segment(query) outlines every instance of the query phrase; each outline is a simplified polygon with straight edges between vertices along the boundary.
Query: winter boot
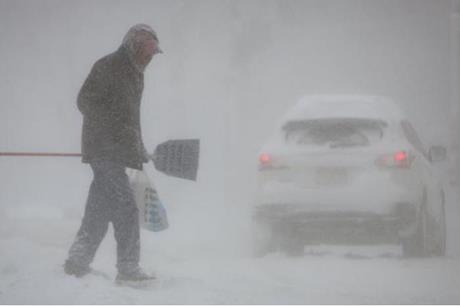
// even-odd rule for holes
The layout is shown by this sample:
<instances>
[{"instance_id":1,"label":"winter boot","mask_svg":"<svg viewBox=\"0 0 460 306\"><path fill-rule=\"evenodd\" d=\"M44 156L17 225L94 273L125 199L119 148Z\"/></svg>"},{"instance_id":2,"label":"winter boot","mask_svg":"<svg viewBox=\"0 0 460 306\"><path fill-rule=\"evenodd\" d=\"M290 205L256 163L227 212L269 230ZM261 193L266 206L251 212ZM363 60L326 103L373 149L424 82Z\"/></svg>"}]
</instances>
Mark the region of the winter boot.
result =
<instances>
[{"instance_id":1,"label":"winter boot","mask_svg":"<svg viewBox=\"0 0 460 306\"><path fill-rule=\"evenodd\" d=\"M134 283L135 282L143 282L155 280L156 278L155 276L145 273L142 269L138 267L138 268L132 270L126 271L119 271L115 281L118 283L123 283L130 282Z\"/></svg>"},{"instance_id":2,"label":"winter boot","mask_svg":"<svg viewBox=\"0 0 460 306\"><path fill-rule=\"evenodd\" d=\"M83 266L76 264L69 260L66 260L65 264L64 265L64 271L66 274L74 276L79 278L84 276L88 274L92 271L90 267L88 266Z\"/></svg>"}]
</instances>

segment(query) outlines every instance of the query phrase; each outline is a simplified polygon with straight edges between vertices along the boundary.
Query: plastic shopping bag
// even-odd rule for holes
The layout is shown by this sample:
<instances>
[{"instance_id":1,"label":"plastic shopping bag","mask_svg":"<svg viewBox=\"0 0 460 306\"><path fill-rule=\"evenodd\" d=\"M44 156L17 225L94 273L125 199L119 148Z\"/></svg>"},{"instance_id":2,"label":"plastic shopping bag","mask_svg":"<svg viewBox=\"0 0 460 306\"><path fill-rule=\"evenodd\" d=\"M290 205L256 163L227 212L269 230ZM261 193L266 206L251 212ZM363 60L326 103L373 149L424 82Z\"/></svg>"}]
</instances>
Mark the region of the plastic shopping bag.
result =
<instances>
[{"instance_id":1,"label":"plastic shopping bag","mask_svg":"<svg viewBox=\"0 0 460 306\"><path fill-rule=\"evenodd\" d=\"M133 191L139 211L140 227L150 231L158 232L167 229L169 225L168 222L166 210L160 200L157 192L154 186L148 177L145 171L141 171L133 169L127 169L127 173L131 187Z\"/></svg>"}]
</instances>

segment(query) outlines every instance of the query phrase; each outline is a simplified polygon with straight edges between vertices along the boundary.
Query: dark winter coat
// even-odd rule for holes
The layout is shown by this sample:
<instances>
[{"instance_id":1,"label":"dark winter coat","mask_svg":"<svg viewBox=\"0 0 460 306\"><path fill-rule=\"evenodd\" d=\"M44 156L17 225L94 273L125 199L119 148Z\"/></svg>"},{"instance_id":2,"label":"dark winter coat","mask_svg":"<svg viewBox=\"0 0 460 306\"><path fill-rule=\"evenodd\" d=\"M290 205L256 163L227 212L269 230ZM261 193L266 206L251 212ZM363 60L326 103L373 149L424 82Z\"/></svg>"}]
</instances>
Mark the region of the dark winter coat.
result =
<instances>
[{"instance_id":1,"label":"dark winter coat","mask_svg":"<svg viewBox=\"0 0 460 306\"><path fill-rule=\"evenodd\" d=\"M140 123L140 105L143 88L143 73L138 71L131 62L126 48L122 46L115 52L104 57L96 62L78 94L78 107L83 115L82 146L82 162L89 163L98 160L106 160L115 162L130 168L142 169L142 163L146 162L144 145L142 139Z\"/></svg>"}]
</instances>

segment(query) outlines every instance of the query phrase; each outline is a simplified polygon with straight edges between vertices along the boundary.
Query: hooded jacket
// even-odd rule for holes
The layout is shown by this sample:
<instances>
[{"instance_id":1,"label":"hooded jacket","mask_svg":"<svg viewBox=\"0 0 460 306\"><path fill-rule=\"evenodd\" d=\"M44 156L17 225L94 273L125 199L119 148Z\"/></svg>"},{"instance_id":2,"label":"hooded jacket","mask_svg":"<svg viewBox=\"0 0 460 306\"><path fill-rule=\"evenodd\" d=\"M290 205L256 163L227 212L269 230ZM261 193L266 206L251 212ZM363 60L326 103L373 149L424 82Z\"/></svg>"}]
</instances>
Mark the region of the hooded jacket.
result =
<instances>
[{"instance_id":1,"label":"hooded jacket","mask_svg":"<svg viewBox=\"0 0 460 306\"><path fill-rule=\"evenodd\" d=\"M141 169L143 162L147 162L145 155L145 148L143 143L140 122L140 104L144 85L142 72L133 65L127 45L123 44L117 51L104 57L96 62L84 83L79 93L77 102L79 110L83 115L82 144L82 162L89 163L99 160L109 160L130 168Z\"/></svg>"}]
</instances>

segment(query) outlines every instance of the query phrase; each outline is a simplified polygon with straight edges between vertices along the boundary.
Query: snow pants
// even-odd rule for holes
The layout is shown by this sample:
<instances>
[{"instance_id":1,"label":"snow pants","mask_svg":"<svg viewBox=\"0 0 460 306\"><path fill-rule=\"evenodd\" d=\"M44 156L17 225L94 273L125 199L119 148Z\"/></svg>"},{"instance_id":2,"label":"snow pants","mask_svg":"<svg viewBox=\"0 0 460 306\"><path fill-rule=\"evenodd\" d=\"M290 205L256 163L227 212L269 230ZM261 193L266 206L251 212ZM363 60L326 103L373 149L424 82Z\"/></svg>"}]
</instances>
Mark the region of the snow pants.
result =
<instances>
[{"instance_id":1,"label":"snow pants","mask_svg":"<svg viewBox=\"0 0 460 306\"><path fill-rule=\"evenodd\" d=\"M91 167L94 174L94 178L89 191L84 215L81 226L77 234L74 242L69 251L69 261L79 266L86 267L90 265L101 242L107 232L109 223L112 222L117 246L117 268L121 273L131 271L139 266L140 252L140 233L138 209L135 200L134 195L125 172L125 167L116 163L107 161L91 162Z\"/></svg>"}]
</instances>

